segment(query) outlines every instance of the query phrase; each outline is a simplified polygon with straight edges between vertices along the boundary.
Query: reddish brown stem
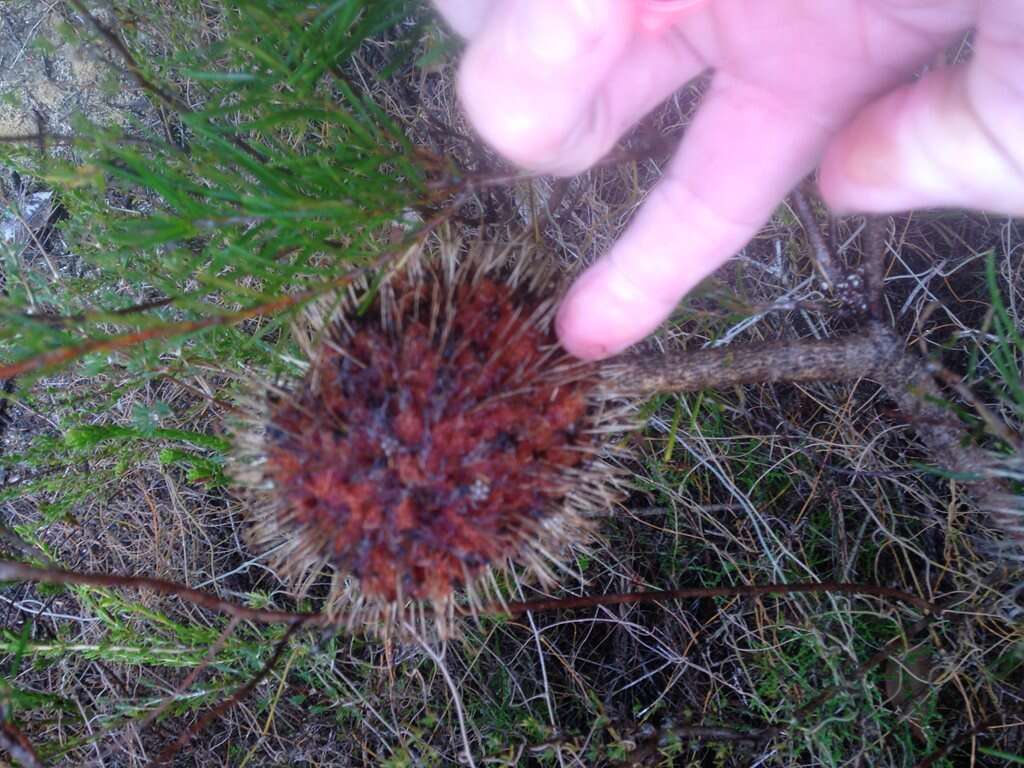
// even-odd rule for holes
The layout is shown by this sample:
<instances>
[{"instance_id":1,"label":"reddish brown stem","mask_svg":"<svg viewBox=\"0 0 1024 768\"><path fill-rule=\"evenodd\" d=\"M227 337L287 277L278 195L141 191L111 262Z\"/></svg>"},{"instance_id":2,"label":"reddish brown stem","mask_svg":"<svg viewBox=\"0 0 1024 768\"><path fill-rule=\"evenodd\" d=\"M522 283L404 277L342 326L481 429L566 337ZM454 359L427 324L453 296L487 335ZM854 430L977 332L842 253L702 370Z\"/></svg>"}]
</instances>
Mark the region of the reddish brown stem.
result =
<instances>
[{"instance_id":1,"label":"reddish brown stem","mask_svg":"<svg viewBox=\"0 0 1024 768\"><path fill-rule=\"evenodd\" d=\"M500 611L514 616L529 612L541 612L555 610L566 610L599 606L655 602L693 598L758 596L776 594L817 593L836 593L884 597L912 605L927 614L937 614L940 610L929 601L894 588L868 584L833 582L815 582L809 583L754 585L744 585L732 587L696 587L657 591L594 595L575 598L543 599L508 604L507 611Z\"/></svg>"},{"instance_id":2,"label":"reddish brown stem","mask_svg":"<svg viewBox=\"0 0 1024 768\"><path fill-rule=\"evenodd\" d=\"M0 750L4 751L23 768L42 768L42 763L39 759L32 744L10 720L0 727Z\"/></svg>"},{"instance_id":3,"label":"reddish brown stem","mask_svg":"<svg viewBox=\"0 0 1024 768\"><path fill-rule=\"evenodd\" d=\"M875 216L867 219L863 236L864 248L864 259L863 264L865 287L869 315L873 320L880 321L884 320L884 308L883 293L886 262L885 253L888 231L888 219Z\"/></svg>"},{"instance_id":4,"label":"reddish brown stem","mask_svg":"<svg viewBox=\"0 0 1024 768\"><path fill-rule=\"evenodd\" d=\"M792 207L805 231L811 251L825 281L830 289L840 282L842 276L833 254L817 221L810 199L804 190L807 184L797 185L791 194Z\"/></svg>"},{"instance_id":5,"label":"reddish brown stem","mask_svg":"<svg viewBox=\"0 0 1024 768\"><path fill-rule=\"evenodd\" d=\"M312 624L323 625L327 620L320 614L309 614L251 608L237 603L219 598L214 595L161 579L103 574L77 573L54 568L39 568L11 561L0 561L0 581L31 581L48 584L81 585L100 587L139 588L151 590L159 594L176 596L187 602L240 619L263 623Z\"/></svg>"},{"instance_id":6,"label":"reddish brown stem","mask_svg":"<svg viewBox=\"0 0 1024 768\"><path fill-rule=\"evenodd\" d=\"M809 583L754 585L706 588L696 587L665 591L599 595L509 603L507 608L496 607L484 613L518 615L522 613L641 602L653 602L673 599L801 593L836 593L869 595L888 598L909 604L928 614L937 614L940 610L927 600L893 588L868 584L857 584L834 582L813 582ZM100 587L120 587L149 589L161 594L172 595L199 606L229 615L236 619L267 623L324 626L329 624L327 616L317 613L300 613L252 608L172 582L159 579L70 572L54 568L40 568L9 561L0 561L0 581L32 581L51 584L81 584Z\"/></svg>"},{"instance_id":7,"label":"reddish brown stem","mask_svg":"<svg viewBox=\"0 0 1024 768\"><path fill-rule=\"evenodd\" d=\"M984 720L974 727L962 733L956 738L928 755L916 764L914 768L930 768L967 742L973 738L987 731L998 727L1004 722L1001 716L993 716Z\"/></svg>"},{"instance_id":8,"label":"reddish brown stem","mask_svg":"<svg viewBox=\"0 0 1024 768\"><path fill-rule=\"evenodd\" d=\"M314 297L316 293L308 291L268 302L233 313L212 316L197 320L167 324L116 336L93 340L77 345L61 347L11 364L0 366L0 379L14 377L28 373L69 363L91 353L100 352L108 353L130 348L151 340L171 338L192 333L212 327L233 325L254 317L271 314L297 305Z\"/></svg>"},{"instance_id":9,"label":"reddish brown stem","mask_svg":"<svg viewBox=\"0 0 1024 768\"><path fill-rule=\"evenodd\" d=\"M211 316L197 320L167 324L110 337L91 340L81 344L62 347L32 356L20 361L0 366L0 381L21 375L70 363L94 352L108 353L131 348L148 341L185 335L209 328L231 326L252 318L269 315L299 306L329 292L348 285L361 275L383 268L390 260L403 253L413 243L422 241L453 213L460 201L441 210L401 245L378 256L370 265L324 283L308 290L292 294L232 313Z\"/></svg>"}]
</instances>

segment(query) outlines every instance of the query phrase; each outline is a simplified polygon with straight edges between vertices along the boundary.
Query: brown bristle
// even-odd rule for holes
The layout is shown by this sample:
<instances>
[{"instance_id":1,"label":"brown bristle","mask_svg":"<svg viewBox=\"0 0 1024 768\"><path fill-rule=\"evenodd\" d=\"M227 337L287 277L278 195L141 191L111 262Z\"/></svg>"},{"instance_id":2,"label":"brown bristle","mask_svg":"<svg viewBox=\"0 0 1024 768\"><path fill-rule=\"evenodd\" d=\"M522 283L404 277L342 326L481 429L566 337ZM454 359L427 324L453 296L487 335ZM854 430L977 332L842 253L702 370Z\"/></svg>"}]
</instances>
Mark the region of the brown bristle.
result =
<instances>
[{"instance_id":1,"label":"brown bristle","mask_svg":"<svg viewBox=\"0 0 1024 768\"><path fill-rule=\"evenodd\" d=\"M543 573L543 560L580 532L574 492L596 463L595 429L601 410L593 371L558 351L551 327L551 302L538 297L523 272L479 263L458 269L417 269L387 282L369 312L344 314L332 321L303 381L265 405L259 478L267 489L256 538L285 548L279 559L285 570L306 583L326 564L337 573L327 611L353 622L388 632L390 620L420 619L427 611L442 632L448 632L453 603L466 592L472 598L492 569L518 560Z\"/></svg>"}]
</instances>

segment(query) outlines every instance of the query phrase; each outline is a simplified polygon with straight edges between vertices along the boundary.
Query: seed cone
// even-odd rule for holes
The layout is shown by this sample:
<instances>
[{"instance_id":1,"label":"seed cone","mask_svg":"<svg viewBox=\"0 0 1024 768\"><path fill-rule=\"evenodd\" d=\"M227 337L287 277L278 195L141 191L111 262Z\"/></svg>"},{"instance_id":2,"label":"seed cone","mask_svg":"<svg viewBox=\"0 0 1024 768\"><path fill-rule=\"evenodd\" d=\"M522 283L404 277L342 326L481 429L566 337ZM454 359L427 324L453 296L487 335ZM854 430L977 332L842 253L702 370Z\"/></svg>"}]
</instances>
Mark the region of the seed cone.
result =
<instances>
[{"instance_id":1,"label":"seed cone","mask_svg":"<svg viewBox=\"0 0 1024 768\"><path fill-rule=\"evenodd\" d=\"M248 428L239 435L241 479L252 488L252 542L260 551L273 547L279 572L303 595L326 568L334 571L324 609L341 624L386 634L395 628L451 634L462 607L474 612L485 598L500 599L493 572L518 563L544 580L564 545L586 540L585 514L611 503L615 495L614 473L602 463L600 435L617 419L606 406L595 368L569 358L558 347L552 331L552 269L522 249L487 250L478 248L460 258L452 243L433 256L415 255L407 268L384 281L366 312L357 310L367 299L352 291L340 311L310 318L319 343L308 345L309 367L305 377L258 399Z\"/></svg>"}]
</instances>

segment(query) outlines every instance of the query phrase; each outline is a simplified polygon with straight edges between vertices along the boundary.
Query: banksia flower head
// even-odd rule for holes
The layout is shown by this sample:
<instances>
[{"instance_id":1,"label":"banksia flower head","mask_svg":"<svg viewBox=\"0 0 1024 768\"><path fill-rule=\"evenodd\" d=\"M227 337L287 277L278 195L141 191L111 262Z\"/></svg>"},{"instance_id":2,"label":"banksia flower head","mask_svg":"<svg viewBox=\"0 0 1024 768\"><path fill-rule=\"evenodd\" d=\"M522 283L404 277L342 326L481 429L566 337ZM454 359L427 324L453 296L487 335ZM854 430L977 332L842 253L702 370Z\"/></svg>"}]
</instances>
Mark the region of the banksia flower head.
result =
<instances>
[{"instance_id":1,"label":"banksia flower head","mask_svg":"<svg viewBox=\"0 0 1024 768\"><path fill-rule=\"evenodd\" d=\"M449 242L433 255L413 254L405 268L385 280L371 299L352 290L339 310L311 318L319 342L308 344L309 367L304 379L265 395L238 440L243 454L239 478L255 489L251 502L252 542L260 550L273 549L279 571L302 595L325 570L334 572L324 610L341 625L383 633L406 628L451 633L457 610L477 610L485 599L499 597L493 573L517 563L546 581L563 546L586 539L585 514L607 506L614 497L614 474L602 462L600 437L616 419L606 406L596 370L562 353L552 334L555 271L525 248L460 250Z\"/></svg>"}]
</instances>

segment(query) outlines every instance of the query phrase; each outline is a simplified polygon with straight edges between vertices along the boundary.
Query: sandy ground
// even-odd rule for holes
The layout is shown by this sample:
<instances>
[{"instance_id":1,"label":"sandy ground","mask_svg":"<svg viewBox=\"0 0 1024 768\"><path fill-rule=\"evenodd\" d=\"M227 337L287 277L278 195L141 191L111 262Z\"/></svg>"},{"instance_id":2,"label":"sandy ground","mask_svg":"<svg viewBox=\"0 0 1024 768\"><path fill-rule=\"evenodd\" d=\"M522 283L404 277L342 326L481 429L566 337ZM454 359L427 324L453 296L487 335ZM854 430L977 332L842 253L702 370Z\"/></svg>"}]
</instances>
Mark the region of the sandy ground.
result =
<instances>
[{"instance_id":1,"label":"sandy ground","mask_svg":"<svg viewBox=\"0 0 1024 768\"><path fill-rule=\"evenodd\" d=\"M72 130L77 115L84 115L97 122L123 124L128 113L137 113L147 108L147 102L103 61L95 47L84 47L71 39L73 30L66 3L34 0L7 0L0 4L0 136L34 133L41 128L49 132L66 132Z\"/></svg>"}]
</instances>

